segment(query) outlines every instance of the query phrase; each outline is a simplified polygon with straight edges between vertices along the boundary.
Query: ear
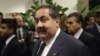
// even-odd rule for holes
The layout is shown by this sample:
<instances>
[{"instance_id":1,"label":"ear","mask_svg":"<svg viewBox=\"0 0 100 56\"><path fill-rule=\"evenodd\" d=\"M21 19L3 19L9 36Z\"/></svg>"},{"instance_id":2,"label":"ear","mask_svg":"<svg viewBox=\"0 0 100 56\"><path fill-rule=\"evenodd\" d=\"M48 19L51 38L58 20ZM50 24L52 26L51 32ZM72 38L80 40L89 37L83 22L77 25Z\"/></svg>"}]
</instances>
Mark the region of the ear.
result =
<instances>
[{"instance_id":1,"label":"ear","mask_svg":"<svg viewBox=\"0 0 100 56\"><path fill-rule=\"evenodd\" d=\"M60 19L58 18L57 17L56 22L57 27L59 27L60 23Z\"/></svg>"},{"instance_id":2,"label":"ear","mask_svg":"<svg viewBox=\"0 0 100 56\"><path fill-rule=\"evenodd\" d=\"M59 24L60 23L60 19L61 18L57 17L56 22L57 23Z\"/></svg>"},{"instance_id":3,"label":"ear","mask_svg":"<svg viewBox=\"0 0 100 56\"><path fill-rule=\"evenodd\" d=\"M60 21L59 18L58 20L57 18L56 23L58 23L59 25Z\"/></svg>"}]
</instances>

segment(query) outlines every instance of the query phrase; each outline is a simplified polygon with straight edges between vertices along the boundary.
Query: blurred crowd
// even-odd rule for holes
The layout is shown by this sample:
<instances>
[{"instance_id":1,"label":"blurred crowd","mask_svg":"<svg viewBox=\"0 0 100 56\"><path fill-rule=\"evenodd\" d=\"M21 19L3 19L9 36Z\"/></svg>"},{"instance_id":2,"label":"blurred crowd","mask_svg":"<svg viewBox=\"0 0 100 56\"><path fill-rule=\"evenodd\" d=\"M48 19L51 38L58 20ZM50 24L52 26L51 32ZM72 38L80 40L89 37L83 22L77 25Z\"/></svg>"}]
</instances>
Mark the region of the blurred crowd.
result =
<instances>
[{"instance_id":1,"label":"blurred crowd","mask_svg":"<svg viewBox=\"0 0 100 56\"><path fill-rule=\"evenodd\" d=\"M0 56L32 56L32 53L34 49L33 47L35 43L33 43L37 41L41 38L38 37L40 37L37 32L36 30L31 30L29 28L25 23L24 19L22 15L23 14L17 13L13 14L12 17L13 18L5 18L4 19L3 14L4 13L0 12ZM70 35L76 39L77 39L85 44L89 49L93 56L100 56L100 11L96 11L94 14L90 14L86 16L83 18L81 14L76 12L70 13L69 15L61 17L60 20L60 26L61 30ZM35 29L35 27L33 28Z\"/></svg>"}]
</instances>

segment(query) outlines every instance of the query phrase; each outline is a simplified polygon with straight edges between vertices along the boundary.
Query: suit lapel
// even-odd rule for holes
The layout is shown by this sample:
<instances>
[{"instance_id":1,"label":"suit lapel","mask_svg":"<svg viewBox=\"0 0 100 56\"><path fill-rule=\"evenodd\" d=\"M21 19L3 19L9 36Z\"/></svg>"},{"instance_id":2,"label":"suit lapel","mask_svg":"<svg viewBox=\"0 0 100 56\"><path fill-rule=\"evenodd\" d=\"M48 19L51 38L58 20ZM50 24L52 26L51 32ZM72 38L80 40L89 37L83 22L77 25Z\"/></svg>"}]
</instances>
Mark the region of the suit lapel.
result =
<instances>
[{"instance_id":1,"label":"suit lapel","mask_svg":"<svg viewBox=\"0 0 100 56\"><path fill-rule=\"evenodd\" d=\"M11 51L9 51L10 49L10 47L11 49L15 40L15 36L14 38L12 38L10 42L6 45L5 46L2 51L2 56L4 56Z\"/></svg>"},{"instance_id":2,"label":"suit lapel","mask_svg":"<svg viewBox=\"0 0 100 56\"><path fill-rule=\"evenodd\" d=\"M63 33L60 33L60 34L55 41L48 53L47 56L57 56L60 52L62 49L62 47L64 43L62 40L62 36L60 35Z\"/></svg>"},{"instance_id":3,"label":"suit lapel","mask_svg":"<svg viewBox=\"0 0 100 56\"><path fill-rule=\"evenodd\" d=\"M32 56L36 56L38 49L40 45L41 41L40 40L35 42L33 47Z\"/></svg>"},{"instance_id":4,"label":"suit lapel","mask_svg":"<svg viewBox=\"0 0 100 56\"><path fill-rule=\"evenodd\" d=\"M100 37L100 32L98 30L96 25L94 25L92 29L94 31L94 35L97 35L95 36Z\"/></svg>"},{"instance_id":5,"label":"suit lapel","mask_svg":"<svg viewBox=\"0 0 100 56\"><path fill-rule=\"evenodd\" d=\"M6 49L7 51L10 47L11 49L13 45L14 46L15 43L16 45L16 37L15 37L13 38L12 38L8 44L7 43Z\"/></svg>"},{"instance_id":6,"label":"suit lapel","mask_svg":"<svg viewBox=\"0 0 100 56\"><path fill-rule=\"evenodd\" d=\"M99 32L96 25L94 25L93 29L95 29L94 32L98 33Z\"/></svg>"},{"instance_id":7,"label":"suit lapel","mask_svg":"<svg viewBox=\"0 0 100 56\"><path fill-rule=\"evenodd\" d=\"M83 31L79 38L79 40L84 41L85 39L85 32Z\"/></svg>"}]
</instances>

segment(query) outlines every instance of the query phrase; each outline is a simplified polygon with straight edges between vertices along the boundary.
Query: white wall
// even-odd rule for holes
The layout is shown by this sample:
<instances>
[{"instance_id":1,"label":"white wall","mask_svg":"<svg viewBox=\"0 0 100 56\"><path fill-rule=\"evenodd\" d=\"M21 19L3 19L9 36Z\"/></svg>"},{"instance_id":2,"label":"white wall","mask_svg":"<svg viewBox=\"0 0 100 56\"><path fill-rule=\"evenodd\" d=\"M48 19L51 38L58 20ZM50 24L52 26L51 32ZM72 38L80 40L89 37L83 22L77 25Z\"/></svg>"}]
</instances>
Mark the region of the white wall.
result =
<instances>
[{"instance_id":1,"label":"white wall","mask_svg":"<svg viewBox=\"0 0 100 56\"><path fill-rule=\"evenodd\" d=\"M57 2L55 3L59 4L64 7L67 7L68 9L66 12L67 15L73 12L77 12L77 6L76 8L78 0L53 0L53 2Z\"/></svg>"},{"instance_id":2,"label":"white wall","mask_svg":"<svg viewBox=\"0 0 100 56\"><path fill-rule=\"evenodd\" d=\"M9 13L20 12L24 12L28 9L31 4L32 4L33 0L0 0L0 11L4 13L4 17L6 18L7 17L11 17ZM26 4L27 4L27 5L26 6Z\"/></svg>"},{"instance_id":3,"label":"white wall","mask_svg":"<svg viewBox=\"0 0 100 56\"><path fill-rule=\"evenodd\" d=\"M12 16L8 13L19 12L24 12L28 9L29 9L34 0L0 0L0 11L4 13L4 17L7 18ZM76 7L77 3L77 0L53 0L53 2L57 2L55 3L62 5L64 7L68 7L69 8L67 12L65 13L68 14L72 12L77 11ZM44 1L45 0L43 0L43 1Z\"/></svg>"}]
</instances>

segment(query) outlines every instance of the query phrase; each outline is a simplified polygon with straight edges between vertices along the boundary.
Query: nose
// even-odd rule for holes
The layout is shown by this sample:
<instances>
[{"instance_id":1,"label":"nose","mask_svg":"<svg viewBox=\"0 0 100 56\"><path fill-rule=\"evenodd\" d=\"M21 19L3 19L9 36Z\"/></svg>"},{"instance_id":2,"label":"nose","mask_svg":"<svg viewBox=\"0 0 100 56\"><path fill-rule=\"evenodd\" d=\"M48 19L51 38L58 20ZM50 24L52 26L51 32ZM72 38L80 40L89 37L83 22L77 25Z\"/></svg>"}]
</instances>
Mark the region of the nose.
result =
<instances>
[{"instance_id":1,"label":"nose","mask_svg":"<svg viewBox=\"0 0 100 56\"><path fill-rule=\"evenodd\" d=\"M69 27L70 26L67 22L66 26Z\"/></svg>"},{"instance_id":2,"label":"nose","mask_svg":"<svg viewBox=\"0 0 100 56\"><path fill-rule=\"evenodd\" d=\"M36 26L39 27L43 27L43 23L40 21L39 21Z\"/></svg>"}]
</instances>

